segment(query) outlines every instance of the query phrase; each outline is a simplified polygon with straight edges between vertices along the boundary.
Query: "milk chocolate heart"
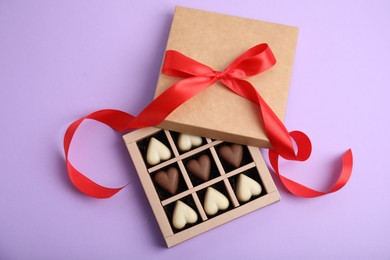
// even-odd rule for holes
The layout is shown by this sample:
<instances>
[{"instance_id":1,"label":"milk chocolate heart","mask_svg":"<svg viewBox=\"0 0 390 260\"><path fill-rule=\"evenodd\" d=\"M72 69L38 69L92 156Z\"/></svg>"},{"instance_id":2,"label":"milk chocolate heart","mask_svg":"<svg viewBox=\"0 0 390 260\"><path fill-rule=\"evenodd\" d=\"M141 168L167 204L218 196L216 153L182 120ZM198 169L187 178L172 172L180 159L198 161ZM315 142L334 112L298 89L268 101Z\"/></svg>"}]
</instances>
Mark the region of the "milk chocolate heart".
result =
<instances>
[{"instance_id":1,"label":"milk chocolate heart","mask_svg":"<svg viewBox=\"0 0 390 260\"><path fill-rule=\"evenodd\" d=\"M242 160L243 154L243 147L240 145L234 144L230 146L225 145L220 148L219 148L218 152L221 157L227 162L232 165L236 167L236 168L240 166Z\"/></svg>"},{"instance_id":2,"label":"milk chocolate heart","mask_svg":"<svg viewBox=\"0 0 390 260\"><path fill-rule=\"evenodd\" d=\"M186 165L189 172L196 177L204 181L206 181L209 179L210 173L210 158L206 155L201 155L198 160L194 159L190 160Z\"/></svg>"},{"instance_id":3,"label":"milk chocolate heart","mask_svg":"<svg viewBox=\"0 0 390 260\"><path fill-rule=\"evenodd\" d=\"M179 175L178 171L175 167L171 167L166 171L161 171L157 173L154 177L154 179L158 185L166 191L173 195L174 194L175 194L178 188L179 179Z\"/></svg>"}]
</instances>

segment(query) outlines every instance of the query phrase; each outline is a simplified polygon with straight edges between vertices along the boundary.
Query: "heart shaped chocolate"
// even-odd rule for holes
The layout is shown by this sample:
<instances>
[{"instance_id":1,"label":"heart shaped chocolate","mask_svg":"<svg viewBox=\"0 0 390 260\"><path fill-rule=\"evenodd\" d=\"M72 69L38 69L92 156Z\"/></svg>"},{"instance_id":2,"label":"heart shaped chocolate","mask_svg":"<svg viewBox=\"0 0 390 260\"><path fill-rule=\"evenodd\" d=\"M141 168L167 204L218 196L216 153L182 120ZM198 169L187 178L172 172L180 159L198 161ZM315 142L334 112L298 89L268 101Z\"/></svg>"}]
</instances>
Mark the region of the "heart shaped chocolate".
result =
<instances>
[{"instance_id":1,"label":"heart shaped chocolate","mask_svg":"<svg viewBox=\"0 0 390 260\"><path fill-rule=\"evenodd\" d=\"M243 147L240 145L234 144L230 146L228 146L226 145L219 148L218 152L221 157L227 162L237 168L240 166L242 160L243 154Z\"/></svg>"},{"instance_id":2,"label":"heart shaped chocolate","mask_svg":"<svg viewBox=\"0 0 390 260\"><path fill-rule=\"evenodd\" d=\"M201 145L202 143L202 138L198 136L184 134L180 134L178 140L178 147L180 151L188 151L193 147L197 147Z\"/></svg>"},{"instance_id":3,"label":"heart shaped chocolate","mask_svg":"<svg viewBox=\"0 0 390 260\"><path fill-rule=\"evenodd\" d=\"M198 160L194 159L190 160L186 165L187 168L190 173L196 177L204 181L208 181L210 174L210 158L206 155L201 155Z\"/></svg>"},{"instance_id":4,"label":"heart shaped chocolate","mask_svg":"<svg viewBox=\"0 0 390 260\"><path fill-rule=\"evenodd\" d=\"M217 190L211 187L208 187L206 191L204 202L204 206L205 212L209 215L214 215L220 210L224 210L228 208L229 206L229 200L226 198L227 197Z\"/></svg>"},{"instance_id":5,"label":"heart shaped chocolate","mask_svg":"<svg viewBox=\"0 0 390 260\"><path fill-rule=\"evenodd\" d=\"M240 202L244 202L249 201L252 196L256 196L260 194L262 190L260 184L251 178L243 174L239 174L237 182L236 193L237 197Z\"/></svg>"},{"instance_id":6,"label":"heart shaped chocolate","mask_svg":"<svg viewBox=\"0 0 390 260\"><path fill-rule=\"evenodd\" d=\"M182 201L178 200L176 203L173 213L172 222L173 226L177 229L181 229L188 223L193 224L191 223L195 223L198 219L198 216L194 209L193 209Z\"/></svg>"},{"instance_id":7,"label":"heart shaped chocolate","mask_svg":"<svg viewBox=\"0 0 390 260\"><path fill-rule=\"evenodd\" d=\"M149 142L147 150L146 159L147 163L151 165L155 165L161 162L162 161L169 159L171 157L171 153L167 146L166 146L161 142L155 138L153 137L152 137Z\"/></svg>"},{"instance_id":8,"label":"heart shaped chocolate","mask_svg":"<svg viewBox=\"0 0 390 260\"><path fill-rule=\"evenodd\" d=\"M175 194L178 188L179 179L179 175L178 171L175 167L171 167L166 171L159 171L154 177L154 179L159 186L163 189L171 194Z\"/></svg>"}]
</instances>

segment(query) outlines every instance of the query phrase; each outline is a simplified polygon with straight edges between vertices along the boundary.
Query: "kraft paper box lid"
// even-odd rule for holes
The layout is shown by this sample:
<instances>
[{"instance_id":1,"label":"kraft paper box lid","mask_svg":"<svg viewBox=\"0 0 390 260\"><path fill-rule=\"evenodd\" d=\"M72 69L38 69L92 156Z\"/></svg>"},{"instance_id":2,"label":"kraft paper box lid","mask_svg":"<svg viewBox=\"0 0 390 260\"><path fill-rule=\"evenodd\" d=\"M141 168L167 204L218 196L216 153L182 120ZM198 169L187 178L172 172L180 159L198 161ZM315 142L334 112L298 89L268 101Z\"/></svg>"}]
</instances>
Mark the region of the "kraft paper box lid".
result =
<instances>
[{"instance_id":1,"label":"kraft paper box lid","mask_svg":"<svg viewBox=\"0 0 390 260\"><path fill-rule=\"evenodd\" d=\"M253 85L282 122L284 117L287 103L288 93L298 33L298 28L294 27L215 13L181 7L176 7L167 44L166 50L176 50L191 58L211 67L215 70L222 71L235 59L241 54L252 47L261 43L267 43L275 55L277 62L271 69L246 79ZM258 109L253 103L233 93L220 83L216 83L183 104L169 115L159 126L161 128L237 143L268 148L270 145L263 128L258 119ZM168 88L181 79L160 73L156 87L155 98Z\"/></svg>"}]
</instances>

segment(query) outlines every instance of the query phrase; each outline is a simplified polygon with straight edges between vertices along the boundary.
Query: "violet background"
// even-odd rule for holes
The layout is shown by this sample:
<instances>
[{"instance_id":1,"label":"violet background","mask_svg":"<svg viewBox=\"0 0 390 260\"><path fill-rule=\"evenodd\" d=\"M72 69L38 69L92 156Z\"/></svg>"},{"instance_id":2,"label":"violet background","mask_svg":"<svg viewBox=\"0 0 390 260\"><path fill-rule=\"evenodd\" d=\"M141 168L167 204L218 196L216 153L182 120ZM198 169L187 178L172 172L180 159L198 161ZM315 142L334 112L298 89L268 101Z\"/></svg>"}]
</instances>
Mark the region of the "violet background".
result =
<instances>
[{"instance_id":1,"label":"violet background","mask_svg":"<svg viewBox=\"0 0 390 260\"><path fill-rule=\"evenodd\" d=\"M390 259L390 180L388 157L390 118L389 114L390 6L389 1L265 1L253 0L231 1L123 1L74 1L37 1L0 0L0 109L1 113L0 178L0 259L235 259ZM116 108L136 114L151 101L175 5L179 5L273 22L298 26L300 31L285 122L289 130L300 129L311 137L315 149L308 163L282 163L285 175L317 189L326 190L336 178L340 164L338 157L351 146L355 161L353 175L346 187L337 193L314 199L303 199L292 196L277 182L283 199L278 203L240 218L168 250L119 134L102 125L91 122L84 123L77 135L71 154L73 164L106 186L119 186L131 180L131 184L111 199L101 200L90 198L78 192L69 181L65 169L62 141L65 130L72 121L101 108Z\"/></svg>"}]
</instances>

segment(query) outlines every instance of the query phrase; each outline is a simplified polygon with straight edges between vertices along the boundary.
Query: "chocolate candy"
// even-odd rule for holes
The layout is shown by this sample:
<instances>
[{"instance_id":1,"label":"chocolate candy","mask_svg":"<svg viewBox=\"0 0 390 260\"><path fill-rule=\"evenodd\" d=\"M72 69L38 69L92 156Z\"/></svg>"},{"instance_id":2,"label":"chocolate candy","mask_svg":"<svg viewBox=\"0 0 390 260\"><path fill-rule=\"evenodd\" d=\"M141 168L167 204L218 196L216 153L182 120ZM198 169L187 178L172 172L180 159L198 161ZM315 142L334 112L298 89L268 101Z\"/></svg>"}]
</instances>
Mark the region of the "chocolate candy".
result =
<instances>
[{"instance_id":1,"label":"chocolate candy","mask_svg":"<svg viewBox=\"0 0 390 260\"><path fill-rule=\"evenodd\" d=\"M180 151L188 151L193 147L197 147L201 145L202 143L203 142L201 137L197 136L184 134L180 134L178 140L178 147Z\"/></svg>"},{"instance_id":2,"label":"chocolate candy","mask_svg":"<svg viewBox=\"0 0 390 260\"><path fill-rule=\"evenodd\" d=\"M194 159L190 160L186 165L187 168L190 173L196 177L204 181L208 181L210 174L210 158L206 155L201 155L198 160Z\"/></svg>"},{"instance_id":3,"label":"chocolate candy","mask_svg":"<svg viewBox=\"0 0 390 260\"><path fill-rule=\"evenodd\" d=\"M262 190L262 189L259 183L255 181L251 178L241 173L238 177L236 189L236 193L237 197L240 202L245 202L249 201L252 196L256 196L260 194Z\"/></svg>"},{"instance_id":4,"label":"chocolate candy","mask_svg":"<svg viewBox=\"0 0 390 260\"><path fill-rule=\"evenodd\" d=\"M194 223L198 220L198 216L197 214L191 207L179 200L176 203L173 213L172 222L173 226L177 229L182 229L185 225Z\"/></svg>"},{"instance_id":5,"label":"chocolate candy","mask_svg":"<svg viewBox=\"0 0 390 260\"><path fill-rule=\"evenodd\" d=\"M241 163L243 155L243 147L240 145L234 144L230 146L228 146L228 145L220 147L218 151L218 152L223 159L227 162L235 167L239 167Z\"/></svg>"},{"instance_id":6,"label":"chocolate candy","mask_svg":"<svg viewBox=\"0 0 390 260\"><path fill-rule=\"evenodd\" d=\"M226 210L229 206L229 201L226 196L217 190L211 187L207 187L206 193L204 201L204 208L205 212L209 215L214 215L220 210Z\"/></svg>"},{"instance_id":7,"label":"chocolate candy","mask_svg":"<svg viewBox=\"0 0 390 260\"><path fill-rule=\"evenodd\" d=\"M153 128L148 128L132 132L124 137L141 181L167 243L171 246L235 218L279 200L279 196L258 148L245 146Z\"/></svg>"},{"instance_id":8,"label":"chocolate candy","mask_svg":"<svg viewBox=\"0 0 390 260\"><path fill-rule=\"evenodd\" d=\"M161 162L161 161L169 159L171 157L171 153L169 149L161 142L155 138L151 138L147 149L146 159L149 164L151 165L155 165Z\"/></svg>"},{"instance_id":9,"label":"chocolate candy","mask_svg":"<svg viewBox=\"0 0 390 260\"><path fill-rule=\"evenodd\" d=\"M159 171L154 177L155 180L158 185L166 191L170 193L171 194L175 194L178 188L179 180L179 175L178 171L175 167L171 167L166 171Z\"/></svg>"}]
</instances>

